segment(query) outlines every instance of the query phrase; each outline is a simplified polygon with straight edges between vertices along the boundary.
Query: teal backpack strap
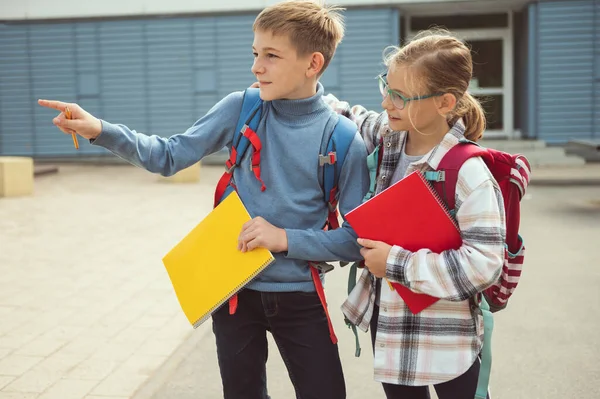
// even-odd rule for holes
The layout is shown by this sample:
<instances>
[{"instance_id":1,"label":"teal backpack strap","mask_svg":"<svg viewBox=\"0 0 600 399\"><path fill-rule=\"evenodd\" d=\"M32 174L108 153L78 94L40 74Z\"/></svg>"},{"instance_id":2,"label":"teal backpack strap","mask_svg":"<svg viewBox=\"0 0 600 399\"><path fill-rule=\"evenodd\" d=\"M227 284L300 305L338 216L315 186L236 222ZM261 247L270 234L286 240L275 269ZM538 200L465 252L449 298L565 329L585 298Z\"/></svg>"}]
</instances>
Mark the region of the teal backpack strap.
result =
<instances>
[{"instance_id":1,"label":"teal backpack strap","mask_svg":"<svg viewBox=\"0 0 600 399\"><path fill-rule=\"evenodd\" d=\"M488 389L491 371L492 355L491 343L494 324L493 316L491 312L488 304L483 295L479 306L482 312L484 324L484 341L482 351L480 369L475 399L487 399Z\"/></svg>"},{"instance_id":2,"label":"teal backpack strap","mask_svg":"<svg viewBox=\"0 0 600 399\"><path fill-rule=\"evenodd\" d=\"M369 190L363 199L363 202L367 201L375 195L378 170L381 162L383 154L381 148L381 142L367 157L367 166L369 171L370 183ZM351 265L348 278L348 295L350 294L356 285L357 269L360 262L356 262ZM361 349L358 334L357 327L346 318L345 319L345 323L352 331L355 337L355 357L359 357L361 353Z\"/></svg>"},{"instance_id":3,"label":"teal backpack strap","mask_svg":"<svg viewBox=\"0 0 600 399\"><path fill-rule=\"evenodd\" d=\"M369 171L370 183L369 190L363 199L363 203L374 196L376 189L377 174L379 165L379 156L381 144L376 147L372 153L367 156L367 166Z\"/></svg>"},{"instance_id":4,"label":"teal backpack strap","mask_svg":"<svg viewBox=\"0 0 600 399\"><path fill-rule=\"evenodd\" d=\"M350 266L348 282L348 294L350 294L354 288L356 284L357 271L359 262L355 262ZM360 357L361 351L360 343L358 335L357 327L352 323L345 317L344 320L346 324L352 331L355 337L355 357Z\"/></svg>"}]
</instances>

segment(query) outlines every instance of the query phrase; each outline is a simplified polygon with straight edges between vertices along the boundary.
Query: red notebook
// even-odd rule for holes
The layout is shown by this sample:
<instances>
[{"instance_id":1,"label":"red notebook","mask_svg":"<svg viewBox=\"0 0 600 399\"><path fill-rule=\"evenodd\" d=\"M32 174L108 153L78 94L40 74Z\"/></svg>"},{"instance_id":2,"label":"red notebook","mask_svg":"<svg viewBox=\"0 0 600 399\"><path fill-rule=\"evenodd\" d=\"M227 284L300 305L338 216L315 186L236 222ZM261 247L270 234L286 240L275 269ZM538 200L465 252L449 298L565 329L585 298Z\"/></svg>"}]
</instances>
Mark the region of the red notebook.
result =
<instances>
[{"instance_id":1,"label":"red notebook","mask_svg":"<svg viewBox=\"0 0 600 399\"><path fill-rule=\"evenodd\" d=\"M390 245L396 245L413 252L426 248L436 253L451 249L458 249L462 244L462 239L457 225L450 215L444 203L419 171L415 171L364 203L354 209L345 215L346 219L353 228L360 238L382 241ZM413 314L418 313L440 299L426 294L416 293L398 283L391 284L403 299Z\"/></svg>"}]
</instances>

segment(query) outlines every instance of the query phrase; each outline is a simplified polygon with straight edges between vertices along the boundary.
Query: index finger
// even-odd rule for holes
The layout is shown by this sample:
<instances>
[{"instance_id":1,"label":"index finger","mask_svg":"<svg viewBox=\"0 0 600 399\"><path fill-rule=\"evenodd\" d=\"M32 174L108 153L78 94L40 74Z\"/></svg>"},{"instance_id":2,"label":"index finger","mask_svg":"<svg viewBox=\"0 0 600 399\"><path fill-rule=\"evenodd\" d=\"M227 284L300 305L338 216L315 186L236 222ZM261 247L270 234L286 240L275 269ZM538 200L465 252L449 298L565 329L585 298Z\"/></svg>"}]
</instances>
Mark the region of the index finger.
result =
<instances>
[{"instance_id":1,"label":"index finger","mask_svg":"<svg viewBox=\"0 0 600 399\"><path fill-rule=\"evenodd\" d=\"M38 104L45 107L54 109L63 112L65 111L69 104L64 102L58 101L53 101L49 100L39 99Z\"/></svg>"}]
</instances>

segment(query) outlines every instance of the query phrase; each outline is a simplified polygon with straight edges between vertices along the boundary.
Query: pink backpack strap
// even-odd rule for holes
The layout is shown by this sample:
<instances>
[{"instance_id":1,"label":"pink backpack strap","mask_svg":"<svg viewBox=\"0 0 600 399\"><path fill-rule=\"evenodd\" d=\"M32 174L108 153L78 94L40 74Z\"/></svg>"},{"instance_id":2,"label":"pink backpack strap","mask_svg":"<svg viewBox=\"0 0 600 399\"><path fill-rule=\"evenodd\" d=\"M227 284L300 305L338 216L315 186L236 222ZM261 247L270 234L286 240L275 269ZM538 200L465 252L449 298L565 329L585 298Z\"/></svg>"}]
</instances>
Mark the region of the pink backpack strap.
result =
<instances>
[{"instance_id":1,"label":"pink backpack strap","mask_svg":"<svg viewBox=\"0 0 600 399\"><path fill-rule=\"evenodd\" d=\"M454 211L455 207L455 196L458 173L463 164L470 158L478 156L485 157L487 162L493 162L493 158L489 156L486 149L481 147L475 143L467 140L463 140L449 150L439 163L437 172L433 172L434 176L429 173L427 177L432 183L434 188L448 207L450 211Z\"/></svg>"}]
</instances>

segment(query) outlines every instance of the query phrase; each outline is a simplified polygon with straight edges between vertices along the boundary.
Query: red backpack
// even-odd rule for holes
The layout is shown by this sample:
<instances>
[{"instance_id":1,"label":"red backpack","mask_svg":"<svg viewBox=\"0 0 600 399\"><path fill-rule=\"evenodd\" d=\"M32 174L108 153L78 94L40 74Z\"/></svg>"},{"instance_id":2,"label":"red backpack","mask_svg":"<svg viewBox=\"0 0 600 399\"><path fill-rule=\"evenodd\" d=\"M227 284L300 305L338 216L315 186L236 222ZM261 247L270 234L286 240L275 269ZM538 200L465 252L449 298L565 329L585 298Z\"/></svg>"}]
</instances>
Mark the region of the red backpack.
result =
<instances>
[{"instance_id":1,"label":"red backpack","mask_svg":"<svg viewBox=\"0 0 600 399\"><path fill-rule=\"evenodd\" d=\"M529 163L525 157L519 154L514 155L494 149L484 148L473 142L466 140L461 140L457 145L450 149L440 162L437 171L426 173L426 178L432 182L434 188L444 201L453 214L455 210L455 190L459 171L464 162L473 157L481 157L497 182L500 188L504 202L506 225L506 234L504 264L499 280L483 292L492 312L505 308L508 300L514 291L518 284L522 269L525 249L523 239L519 234L520 218L520 202L525 193L530 179L531 169Z\"/></svg>"}]
</instances>

